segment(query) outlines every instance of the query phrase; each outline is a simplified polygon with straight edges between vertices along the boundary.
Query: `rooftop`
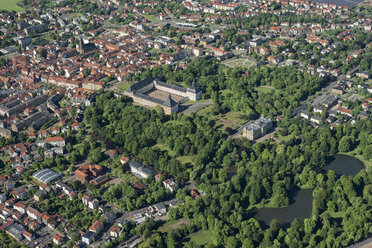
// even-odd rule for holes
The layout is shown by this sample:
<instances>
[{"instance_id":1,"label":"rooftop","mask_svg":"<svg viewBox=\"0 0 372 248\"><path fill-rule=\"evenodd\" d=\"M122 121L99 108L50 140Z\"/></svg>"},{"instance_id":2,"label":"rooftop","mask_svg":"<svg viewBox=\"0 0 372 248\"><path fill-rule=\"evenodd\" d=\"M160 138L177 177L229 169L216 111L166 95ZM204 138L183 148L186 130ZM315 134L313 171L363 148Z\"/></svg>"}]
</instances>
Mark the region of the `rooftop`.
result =
<instances>
[{"instance_id":1,"label":"rooftop","mask_svg":"<svg viewBox=\"0 0 372 248\"><path fill-rule=\"evenodd\" d=\"M41 182L47 184L50 182L54 181L62 177L62 174L58 173L52 169L46 168L47 169L40 170L37 172L33 174L34 179L35 178Z\"/></svg>"}]
</instances>

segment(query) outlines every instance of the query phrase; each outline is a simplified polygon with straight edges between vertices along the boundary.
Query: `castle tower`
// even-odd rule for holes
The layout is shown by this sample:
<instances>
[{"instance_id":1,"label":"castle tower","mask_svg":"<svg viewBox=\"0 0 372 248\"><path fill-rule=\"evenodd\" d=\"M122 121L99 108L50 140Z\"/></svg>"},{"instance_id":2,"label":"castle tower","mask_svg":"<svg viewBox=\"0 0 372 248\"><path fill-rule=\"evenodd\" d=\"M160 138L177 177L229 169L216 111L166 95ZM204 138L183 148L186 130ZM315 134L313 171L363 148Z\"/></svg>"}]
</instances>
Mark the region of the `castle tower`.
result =
<instances>
[{"instance_id":1,"label":"castle tower","mask_svg":"<svg viewBox=\"0 0 372 248\"><path fill-rule=\"evenodd\" d=\"M188 96L190 100L196 101L201 99L202 92L200 88L197 85L195 81L195 79L194 79L191 86L187 88L187 96Z\"/></svg>"}]
</instances>

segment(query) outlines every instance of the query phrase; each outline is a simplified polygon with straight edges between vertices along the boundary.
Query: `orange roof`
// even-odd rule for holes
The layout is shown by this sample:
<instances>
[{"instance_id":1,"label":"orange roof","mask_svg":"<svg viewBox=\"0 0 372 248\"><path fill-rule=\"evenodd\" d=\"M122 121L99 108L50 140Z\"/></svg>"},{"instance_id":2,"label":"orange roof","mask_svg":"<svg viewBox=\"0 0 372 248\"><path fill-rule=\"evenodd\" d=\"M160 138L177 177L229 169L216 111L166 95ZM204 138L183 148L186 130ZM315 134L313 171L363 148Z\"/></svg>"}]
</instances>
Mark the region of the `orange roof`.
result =
<instances>
[{"instance_id":1,"label":"orange roof","mask_svg":"<svg viewBox=\"0 0 372 248\"><path fill-rule=\"evenodd\" d=\"M95 231L101 227L102 225L103 227L103 222L96 220L98 221L95 221L89 229L90 230Z\"/></svg>"},{"instance_id":2,"label":"orange roof","mask_svg":"<svg viewBox=\"0 0 372 248\"><path fill-rule=\"evenodd\" d=\"M45 142L49 143L50 142L65 141L63 137L58 136L56 137L49 137L45 139Z\"/></svg>"}]
</instances>

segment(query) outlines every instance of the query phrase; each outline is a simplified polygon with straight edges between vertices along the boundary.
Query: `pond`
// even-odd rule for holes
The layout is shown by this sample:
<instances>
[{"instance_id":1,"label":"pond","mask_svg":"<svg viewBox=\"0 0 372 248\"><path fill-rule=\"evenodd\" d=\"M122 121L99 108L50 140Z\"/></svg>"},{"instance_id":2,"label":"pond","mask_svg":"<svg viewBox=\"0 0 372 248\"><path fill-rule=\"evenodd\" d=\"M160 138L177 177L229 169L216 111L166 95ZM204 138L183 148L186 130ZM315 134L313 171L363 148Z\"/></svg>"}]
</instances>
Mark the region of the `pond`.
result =
<instances>
[{"instance_id":1,"label":"pond","mask_svg":"<svg viewBox=\"0 0 372 248\"><path fill-rule=\"evenodd\" d=\"M364 169L364 164L358 159L357 158L345 155L337 154L334 159L331 163L324 167L324 169L329 170L333 170L335 171L337 175L343 175L350 176L348 175L354 176L358 173L363 169Z\"/></svg>"},{"instance_id":2,"label":"pond","mask_svg":"<svg viewBox=\"0 0 372 248\"><path fill-rule=\"evenodd\" d=\"M257 209L257 214L253 217L260 222L262 222L269 227L271 220L276 219L282 224L287 224L291 222L296 218L302 219L310 217L312 212L312 202L313 198L311 189L302 189L298 191L294 198L294 202L290 205L286 207L280 208L265 208Z\"/></svg>"}]
</instances>

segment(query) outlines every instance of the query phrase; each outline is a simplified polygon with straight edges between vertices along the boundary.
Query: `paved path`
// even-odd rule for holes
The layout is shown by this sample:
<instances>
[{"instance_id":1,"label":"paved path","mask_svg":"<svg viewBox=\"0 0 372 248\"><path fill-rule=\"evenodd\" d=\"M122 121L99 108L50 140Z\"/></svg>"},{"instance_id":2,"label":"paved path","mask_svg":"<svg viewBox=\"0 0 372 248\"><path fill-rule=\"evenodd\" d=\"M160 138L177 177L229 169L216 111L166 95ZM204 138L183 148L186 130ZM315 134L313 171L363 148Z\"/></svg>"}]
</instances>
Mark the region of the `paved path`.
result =
<instances>
[{"instance_id":1,"label":"paved path","mask_svg":"<svg viewBox=\"0 0 372 248\"><path fill-rule=\"evenodd\" d=\"M196 112L205 107L213 103L212 102L210 99L208 102L198 103L185 104L181 104L181 109L185 109L182 112L186 115L190 115L188 114L192 113Z\"/></svg>"},{"instance_id":2,"label":"paved path","mask_svg":"<svg viewBox=\"0 0 372 248\"><path fill-rule=\"evenodd\" d=\"M235 130L233 134L229 135L227 139L233 138L237 138L243 130L245 126L246 127L247 126L255 120L251 120L247 122L240 127L236 130Z\"/></svg>"},{"instance_id":3,"label":"paved path","mask_svg":"<svg viewBox=\"0 0 372 248\"><path fill-rule=\"evenodd\" d=\"M372 248L372 238L369 238L363 241L350 246L347 248Z\"/></svg>"}]
</instances>

